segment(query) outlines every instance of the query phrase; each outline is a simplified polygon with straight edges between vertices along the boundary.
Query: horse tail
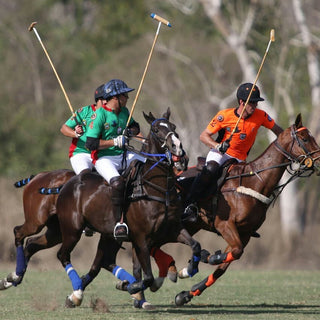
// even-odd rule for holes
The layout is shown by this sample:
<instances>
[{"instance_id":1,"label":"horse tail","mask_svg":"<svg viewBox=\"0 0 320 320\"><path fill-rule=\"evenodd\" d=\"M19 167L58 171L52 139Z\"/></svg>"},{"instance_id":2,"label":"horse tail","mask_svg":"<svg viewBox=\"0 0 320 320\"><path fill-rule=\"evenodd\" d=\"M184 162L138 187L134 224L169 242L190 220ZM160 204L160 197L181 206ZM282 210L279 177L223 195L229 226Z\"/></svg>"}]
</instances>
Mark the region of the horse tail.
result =
<instances>
[{"instance_id":1,"label":"horse tail","mask_svg":"<svg viewBox=\"0 0 320 320\"><path fill-rule=\"evenodd\" d=\"M44 195L48 195L59 194L60 191L63 186L64 185L62 185L58 187L48 188L43 187L39 189L39 193Z\"/></svg>"},{"instance_id":2,"label":"horse tail","mask_svg":"<svg viewBox=\"0 0 320 320\"><path fill-rule=\"evenodd\" d=\"M28 178L26 178L16 182L14 184L15 187L18 188L22 187L29 183L31 180L31 179L35 177L35 175L32 175Z\"/></svg>"}]
</instances>

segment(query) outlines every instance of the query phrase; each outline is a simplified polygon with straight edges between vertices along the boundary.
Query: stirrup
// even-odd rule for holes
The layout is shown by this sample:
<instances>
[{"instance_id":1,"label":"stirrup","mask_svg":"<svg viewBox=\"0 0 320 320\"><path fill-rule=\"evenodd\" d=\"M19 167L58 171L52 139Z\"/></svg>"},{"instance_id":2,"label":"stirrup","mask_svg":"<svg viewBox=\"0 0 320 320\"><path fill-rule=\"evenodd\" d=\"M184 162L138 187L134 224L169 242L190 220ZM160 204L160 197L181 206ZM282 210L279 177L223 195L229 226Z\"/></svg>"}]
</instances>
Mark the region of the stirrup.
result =
<instances>
[{"instance_id":1,"label":"stirrup","mask_svg":"<svg viewBox=\"0 0 320 320\"><path fill-rule=\"evenodd\" d=\"M128 240L128 236L129 230L127 225L125 224L127 223L121 223L119 222L115 225L114 230L114 238L117 240L123 241Z\"/></svg>"},{"instance_id":2,"label":"stirrup","mask_svg":"<svg viewBox=\"0 0 320 320\"><path fill-rule=\"evenodd\" d=\"M198 212L199 212L198 208L193 202L186 207L182 216L181 218L183 222L184 221L196 222L198 216Z\"/></svg>"}]
</instances>

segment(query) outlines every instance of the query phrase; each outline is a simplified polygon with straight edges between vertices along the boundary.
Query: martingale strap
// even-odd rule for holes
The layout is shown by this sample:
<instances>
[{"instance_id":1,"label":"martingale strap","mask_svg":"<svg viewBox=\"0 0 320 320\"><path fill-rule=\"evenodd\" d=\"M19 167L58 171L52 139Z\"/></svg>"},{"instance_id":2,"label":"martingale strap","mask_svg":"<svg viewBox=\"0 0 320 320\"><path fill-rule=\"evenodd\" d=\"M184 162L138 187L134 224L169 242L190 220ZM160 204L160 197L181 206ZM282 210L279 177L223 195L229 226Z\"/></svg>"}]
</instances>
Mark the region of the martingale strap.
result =
<instances>
[{"instance_id":1,"label":"martingale strap","mask_svg":"<svg viewBox=\"0 0 320 320\"><path fill-rule=\"evenodd\" d=\"M245 186L240 186L235 190L239 193L244 194L252 197L255 198L263 203L267 204L268 205L272 202L273 198L269 198L265 196L250 188L244 187Z\"/></svg>"}]
</instances>

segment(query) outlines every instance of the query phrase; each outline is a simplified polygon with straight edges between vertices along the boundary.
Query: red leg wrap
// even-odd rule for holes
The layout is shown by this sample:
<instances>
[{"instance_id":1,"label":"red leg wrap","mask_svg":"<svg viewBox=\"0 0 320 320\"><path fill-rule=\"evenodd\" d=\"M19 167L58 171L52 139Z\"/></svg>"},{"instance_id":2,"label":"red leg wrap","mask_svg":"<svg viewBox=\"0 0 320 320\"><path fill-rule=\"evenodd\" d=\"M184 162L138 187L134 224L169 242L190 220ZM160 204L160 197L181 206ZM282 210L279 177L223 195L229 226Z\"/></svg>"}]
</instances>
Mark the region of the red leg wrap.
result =
<instances>
[{"instance_id":1,"label":"red leg wrap","mask_svg":"<svg viewBox=\"0 0 320 320\"><path fill-rule=\"evenodd\" d=\"M166 277L168 273L168 270L169 266L175 263L174 259L169 255L162 251L161 249L157 248L152 248L150 255L153 257L154 257L156 263L159 269L159 277Z\"/></svg>"}]
</instances>

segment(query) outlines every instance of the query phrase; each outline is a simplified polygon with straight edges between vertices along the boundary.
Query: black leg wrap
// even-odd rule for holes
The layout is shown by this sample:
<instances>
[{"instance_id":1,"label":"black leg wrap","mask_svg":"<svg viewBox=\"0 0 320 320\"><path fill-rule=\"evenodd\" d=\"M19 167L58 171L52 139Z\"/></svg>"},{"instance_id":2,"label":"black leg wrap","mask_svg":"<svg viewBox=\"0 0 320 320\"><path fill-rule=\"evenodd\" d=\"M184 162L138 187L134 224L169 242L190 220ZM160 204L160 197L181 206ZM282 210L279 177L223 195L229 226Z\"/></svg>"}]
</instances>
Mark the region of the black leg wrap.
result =
<instances>
[{"instance_id":1,"label":"black leg wrap","mask_svg":"<svg viewBox=\"0 0 320 320\"><path fill-rule=\"evenodd\" d=\"M192 292L199 291L201 292L197 295L199 295L207 288L206 283L208 280L208 278L205 278L204 280L197 284L192 287L191 290Z\"/></svg>"},{"instance_id":2,"label":"black leg wrap","mask_svg":"<svg viewBox=\"0 0 320 320\"><path fill-rule=\"evenodd\" d=\"M206 263L208 263L208 259L210 255L210 252L205 249L202 249L201 252L201 262Z\"/></svg>"},{"instance_id":3,"label":"black leg wrap","mask_svg":"<svg viewBox=\"0 0 320 320\"><path fill-rule=\"evenodd\" d=\"M140 282L135 282L128 285L127 287L127 291L131 294L135 294L139 292L140 291L144 291L142 290L146 289L142 281L138 281Z\"/></svg>"},{"instance_id":4,"label":"black leg wrap","mask_svg":"<svg viewBox=\"0 0 320 320\"><path fill-rule=\"evenodd\" d=\"M209 257L208 261L210 265L217 265L222 263L227 257L227 253L221 253L221 251L217 251L215 254Z\"/></svg>"}]
</instances>

